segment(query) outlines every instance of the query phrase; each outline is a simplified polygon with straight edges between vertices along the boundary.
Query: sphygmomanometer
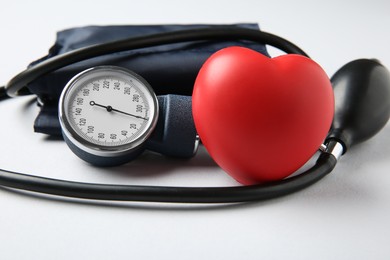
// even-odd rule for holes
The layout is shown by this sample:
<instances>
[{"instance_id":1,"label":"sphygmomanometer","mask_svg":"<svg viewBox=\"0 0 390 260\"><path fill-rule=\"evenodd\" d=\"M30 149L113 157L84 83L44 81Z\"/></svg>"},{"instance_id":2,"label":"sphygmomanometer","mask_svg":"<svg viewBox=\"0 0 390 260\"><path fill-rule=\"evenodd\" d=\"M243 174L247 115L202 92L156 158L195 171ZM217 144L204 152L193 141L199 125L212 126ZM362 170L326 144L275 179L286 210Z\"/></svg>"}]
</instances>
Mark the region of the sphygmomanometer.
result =
<instances>
[{"instance_id":1,"label":"sphygmomanometer","mask_svg":"<svg viewBox=\"0 0 390 260\"><path fill-rule=\"evenodd\" d=\"M322 68L297 46L282 38L259 30L253 23L227 26L205 25L183 26L130 26L84 27L62 31L57 36L57 41L46 57L34 62L24 71L17 75L1 88L1 100L22 95L36 94L41 110L34 124L35 131L51 135L60 135L75 154L86 162L97 166L108 167L129 163L146 150L176 157L190 158L196 153L198 145L202 143L219 166L243 185L228 187L178 187L100 184L76 182L47 178L0 169L0 185L12 188L69 197L104 200L207 203L222 203L261 200L282 196L302 189L316 182L332 171L338 160L352 145L367 140L384 127L390 116L390 75L388 70L376 59L359 59L346 64L329 80ZM321 153L311 168L297 175L290 176L304 165L319 149ZM276 47L287 54L273 58L269 57L265 45Z\"/></svg>"}]
</instances>

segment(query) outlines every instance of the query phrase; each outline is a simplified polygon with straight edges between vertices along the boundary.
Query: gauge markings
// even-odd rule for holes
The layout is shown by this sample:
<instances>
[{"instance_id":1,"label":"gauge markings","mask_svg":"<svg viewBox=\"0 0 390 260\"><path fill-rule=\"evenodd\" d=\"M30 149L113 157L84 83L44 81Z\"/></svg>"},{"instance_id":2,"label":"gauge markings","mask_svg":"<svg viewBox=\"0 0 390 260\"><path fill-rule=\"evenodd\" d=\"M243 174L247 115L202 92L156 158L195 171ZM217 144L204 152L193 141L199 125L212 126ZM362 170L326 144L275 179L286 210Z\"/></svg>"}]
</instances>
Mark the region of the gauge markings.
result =
<instances>
[{"instance_id":1,"label":"gauge markings","mask_svg":"<svg viewBox=\"0 0 390 260\"><path fill-rule=\"evenodd\" d=\"M115 76L111 76L103 75L99 72L96 77L91 77L77 83L69 94L67 113L69 117L69 122L75 133L88 142L98 145L107 146L118 146L130 144L145 136L145 132L149 130L155 115L155 104L147 89L139 80L128 75L125 77L119 73L115 72ZM89 75L96 74L94 72Z\"/></svg>"}]
</instances>

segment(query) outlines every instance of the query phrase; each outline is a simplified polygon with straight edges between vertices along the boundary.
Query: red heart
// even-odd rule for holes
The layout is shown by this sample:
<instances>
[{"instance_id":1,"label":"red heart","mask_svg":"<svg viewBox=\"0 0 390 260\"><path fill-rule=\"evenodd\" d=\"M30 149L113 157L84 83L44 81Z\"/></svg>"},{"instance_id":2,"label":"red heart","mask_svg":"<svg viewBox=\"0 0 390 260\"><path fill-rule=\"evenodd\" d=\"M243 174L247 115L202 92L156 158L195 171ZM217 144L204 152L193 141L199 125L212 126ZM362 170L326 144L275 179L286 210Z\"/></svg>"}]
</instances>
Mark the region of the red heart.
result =
<instances>
[{"instance_id":1,"label":"red heart","mask_svg":"<svg viewBox=\"0 0 390 260\"><path fill-rule=\"evenodd\" d=\"M230 47L217 52L208 59L200 70L195 83L193 95L193 114L197 131L204 145L217 164L238 181L244 184L252 184L261 182L279 180L288 176L305 164L316 152L325 138L331 125L334 109L334 100L331 84L326 74L320 66L310 59L299 55L284 55L272 59L252 50L240 47Z\"/></svg>"}]
</instances>

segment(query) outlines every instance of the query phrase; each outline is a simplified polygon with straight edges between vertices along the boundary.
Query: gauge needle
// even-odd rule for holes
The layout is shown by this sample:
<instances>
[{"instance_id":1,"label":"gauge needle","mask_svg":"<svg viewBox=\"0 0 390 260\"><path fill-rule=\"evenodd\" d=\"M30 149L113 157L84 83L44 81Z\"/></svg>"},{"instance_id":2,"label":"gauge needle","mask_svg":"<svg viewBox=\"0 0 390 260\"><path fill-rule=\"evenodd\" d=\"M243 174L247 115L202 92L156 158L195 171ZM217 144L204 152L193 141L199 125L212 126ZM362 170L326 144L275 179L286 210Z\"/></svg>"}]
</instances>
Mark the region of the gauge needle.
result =
<instances>
[{"instance_id":1,"label":"gauge needle","mask_svg":"<svg viewBox=\"0 0 390 260\"><path fill-rule=\"evenodd\" d=\"M104 108L109 112L113 112L112 111L120 113L131 116L137 118L145 120L149 120L148 119L143 117L132 114L122 111L121 111L117 109L115 109L111 106L110 105L106 106L99 104L93 101L90 101L89 105L90 104L92 106L96 106Z\"/></svg>"}]
</instances>

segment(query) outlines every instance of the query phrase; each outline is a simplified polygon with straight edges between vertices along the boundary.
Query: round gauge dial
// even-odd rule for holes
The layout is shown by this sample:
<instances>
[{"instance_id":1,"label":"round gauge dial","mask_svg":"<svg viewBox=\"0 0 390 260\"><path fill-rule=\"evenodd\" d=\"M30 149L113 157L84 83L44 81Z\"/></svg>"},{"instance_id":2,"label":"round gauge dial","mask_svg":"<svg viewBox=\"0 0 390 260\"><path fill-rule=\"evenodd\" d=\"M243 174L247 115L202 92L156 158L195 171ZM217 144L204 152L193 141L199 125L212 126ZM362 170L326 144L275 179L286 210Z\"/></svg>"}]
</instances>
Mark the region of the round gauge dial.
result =
<instances>
[{"instance_id":1,"label":"round gauge dial","mask_svg":"<svg viewBox=\"0 0 390 260\"><path fill-rule=\"evenodd\" d=\"M122 68L110 66L100 66L82 72L74 77L66 86L60 98L59 113L63 134L70 147L76 149L76 154L86 160L96 164L101 164L96 160L101 160L105 157L122 157L131 154L141 146L150 135L156 125L158 112L157 98L148 83L138 75Z\"/></svg>"}]
</instances>

